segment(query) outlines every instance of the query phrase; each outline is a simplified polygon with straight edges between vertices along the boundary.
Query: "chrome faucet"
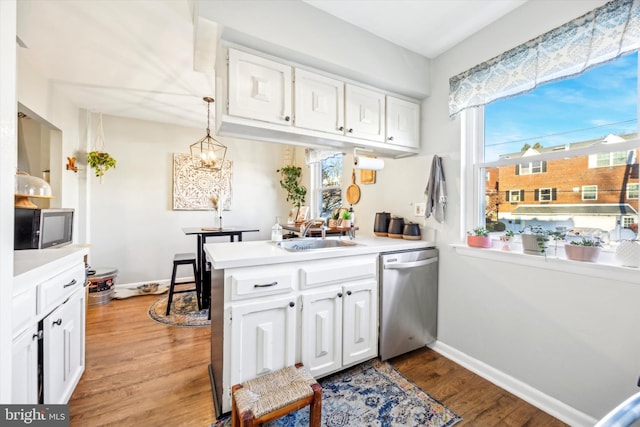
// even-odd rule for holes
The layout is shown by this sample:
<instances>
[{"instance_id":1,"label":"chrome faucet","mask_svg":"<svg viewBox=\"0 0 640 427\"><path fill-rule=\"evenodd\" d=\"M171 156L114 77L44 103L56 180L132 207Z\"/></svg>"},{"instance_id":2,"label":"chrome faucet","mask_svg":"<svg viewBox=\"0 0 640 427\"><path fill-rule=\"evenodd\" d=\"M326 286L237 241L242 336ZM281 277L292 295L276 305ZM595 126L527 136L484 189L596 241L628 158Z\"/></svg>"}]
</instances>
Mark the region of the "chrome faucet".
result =
<instances>
[{"instance_id":1,"label":"chrome faucet","mask_svg":"<svg viewBox=\"0 0 640 427\"><path fill-rule=\"evenodd\" d=\"M322 239L326 239L326 231L325 220L323 219L310 219L312 220L305 221L301 232L301 238L305 238L310 228L315 225L319 225L321 228L321 235Z\"/></svg>"}]
</instances>

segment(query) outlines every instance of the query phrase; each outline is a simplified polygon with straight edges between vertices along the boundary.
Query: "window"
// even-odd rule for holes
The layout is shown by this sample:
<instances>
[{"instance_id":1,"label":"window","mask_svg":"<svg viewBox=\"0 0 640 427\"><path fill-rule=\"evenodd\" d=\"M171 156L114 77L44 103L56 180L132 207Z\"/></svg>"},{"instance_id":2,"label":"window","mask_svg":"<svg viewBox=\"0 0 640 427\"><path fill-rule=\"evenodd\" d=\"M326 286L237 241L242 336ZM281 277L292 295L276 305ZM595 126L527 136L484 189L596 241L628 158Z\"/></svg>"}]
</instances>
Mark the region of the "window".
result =
<instances>
[{"instance_id":1,"label":"window","mask_svg":"<svg viewBox=\"0 0 640 427\"><path fill-rule=\"evenodd\" d=\"M554 200L555 200L555 189L549 188L542 188L537 190L536 191L535 200L542 202L548 202Z\"/></svg>"},{"instance_id":2,"label":"window","mask_svg":"<svg viewBox=\"0 0 640 427\"><path fill-rule=\"evenodd\" d=\"M524 201L524 191L522 190L509 190L507 193L507 201L514 203Z\"/></svg>"},{"instance_id":3,"label":"window","mask_svg":"<svg viewBox=\"0 0 640 427\"><path fill-rule=\"evenodd\" d=\"M598 196L598 186L596 185L585 185L587 186L582 186L582 200L597 200Z\"/></svg>"},{"instance_id":4,"label":"window","mask_svg":"<svg viewBox=\"0 0 640 427\"><path fill-rule=\"evenodd\" d=\"M538 86L532 91L495 101L482 107L465 110L462 122L465 126L463 132L469 155L478 157L468 159L473 165L467 187L475 190L467 199L467 228L472 229L489 220L502 222L508 230L518 231L527 225L539 225L548 229L586 229L612 231L623 218L630 224L637 224L640 169L637 160L637 151L640 147L637 131L638 103L638 54L633 53L591 68L579 75ZM491 170L491 181L482 181L487 170ZM497 187L507 191L496 192Z\"/></svg>"},{"instance_id":5,"label":"window","mask_svg":"<svg viewBox=\"0 0 640 427\"><path fill-rule=\"evenodd\" d=\"M523 163L516 165L516 175L524 175L537 174L542 173L546 171L546 162L542 161Z\"/></svg>"},{"instance_id":6,"label":"window","mask_svg":"<svg viewBox=\"0 0 640 427\"><path fill-rule=\"evenodd\" d=\"M328 218L333 210L342 206L342 194L341 190L343 173L342 174L343 156L341 154L326 158L317 163L312 163L310 167L311 171L311 189L312 197L311 204L312 210L317 218Z\"/></svg>"}]
</instances>

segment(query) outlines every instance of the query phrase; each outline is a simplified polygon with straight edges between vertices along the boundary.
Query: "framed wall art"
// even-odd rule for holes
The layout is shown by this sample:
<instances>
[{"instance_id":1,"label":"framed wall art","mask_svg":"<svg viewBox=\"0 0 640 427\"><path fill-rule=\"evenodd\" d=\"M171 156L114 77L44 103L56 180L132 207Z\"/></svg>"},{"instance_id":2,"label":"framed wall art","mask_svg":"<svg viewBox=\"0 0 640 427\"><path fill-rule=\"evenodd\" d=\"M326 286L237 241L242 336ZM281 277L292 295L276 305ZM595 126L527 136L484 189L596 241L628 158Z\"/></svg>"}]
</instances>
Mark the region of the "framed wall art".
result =
<instances>
[{"instance_id":1,"label":"framed wall art","mask_svg":"<svg viewBox=\"0 0 640 427\"><path fill-rule=\"evenodd\" d=\"M222 170L217 172L202 170L194 167L190 154L173 153L173 210L212 210L213 208L210 196L222 197L223 210L230 210L232 198L232 162L229 160L225 160Z\"/></svg>"}]
</instances>

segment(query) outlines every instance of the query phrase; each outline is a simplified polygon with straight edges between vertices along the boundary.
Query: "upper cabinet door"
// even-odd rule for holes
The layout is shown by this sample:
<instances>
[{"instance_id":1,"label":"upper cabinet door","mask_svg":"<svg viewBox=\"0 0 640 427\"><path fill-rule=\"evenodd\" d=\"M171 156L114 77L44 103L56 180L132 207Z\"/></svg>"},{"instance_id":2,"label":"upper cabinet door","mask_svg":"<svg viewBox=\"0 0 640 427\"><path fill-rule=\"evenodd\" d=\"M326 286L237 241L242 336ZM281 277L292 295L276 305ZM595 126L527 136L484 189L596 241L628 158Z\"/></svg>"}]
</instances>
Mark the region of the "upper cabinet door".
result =
<instances>
[{"instance_id":1,"label":"upper cabinet door","mask_svg":"<svg viewBox=\"0 0 640 427\"><path fill-rule=\"evenodd\" d=\"M384 118L385 112L385 95L379 92L347 84L346 87L346 102L345 125L346 131L345 135L365 139L382 142L385 140L385 122Z\"/></svg>"},{"instance_id":2,"label":"upper cabinet door","mask_svg":"<svg viewBox=\"0 0 640 427\"><path fill-rule=\"evenodd\" d=\"M308 129L322 131L340 135L344 134L344 83L338 80L296 68L295 73L294 92L295 126Z\"/></svg>"},{"instance_id":3,"label":"upper cabinet door","mask_svg":"<svg viewBox=\"0 0 640 427\"><path fill-rule=\"evenodd\" d=\"M386 96L386 128L387 142L392 144L410 148L419 148L420 144L419 137L420 105L390 96Z\"/></svg>"},{"instance_id":4,"label":"upper cabinet door","mask_svg":"<svg viewBox=\"0 0 640 427\"><path fill-rule=\"evenodd\" d=\"M291 125L292 120L291 103L292 71L290 66L229 48L229 78L228 82L229 98L229 115L236 116L280 124Z\"/></svg>"}]
</instances>

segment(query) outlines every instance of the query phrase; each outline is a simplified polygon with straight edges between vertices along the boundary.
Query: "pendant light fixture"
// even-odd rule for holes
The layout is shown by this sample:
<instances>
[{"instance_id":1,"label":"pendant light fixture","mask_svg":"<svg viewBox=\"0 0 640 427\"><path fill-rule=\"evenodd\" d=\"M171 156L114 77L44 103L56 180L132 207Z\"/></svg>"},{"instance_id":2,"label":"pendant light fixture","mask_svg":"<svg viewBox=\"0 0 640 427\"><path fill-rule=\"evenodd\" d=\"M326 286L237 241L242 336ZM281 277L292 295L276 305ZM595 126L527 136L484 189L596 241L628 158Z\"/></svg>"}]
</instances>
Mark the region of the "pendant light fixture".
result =
<instances>
[{"instance_id":1,"label":"pendant light fixture","mask_svg":"<svg viewBox=\"0 0 640 427\"><path fill-rule=\"evenodd\" d=\"M190 150L193 163L195 168L203 170L214 171L220 171L223 166L226 154L227 147L216 140L210 135L210 106L214 99L210 97L204 97L203 99L207 104L207 122L206 135L198 141L190 145Z\"/></svg>"}]
</instances>

